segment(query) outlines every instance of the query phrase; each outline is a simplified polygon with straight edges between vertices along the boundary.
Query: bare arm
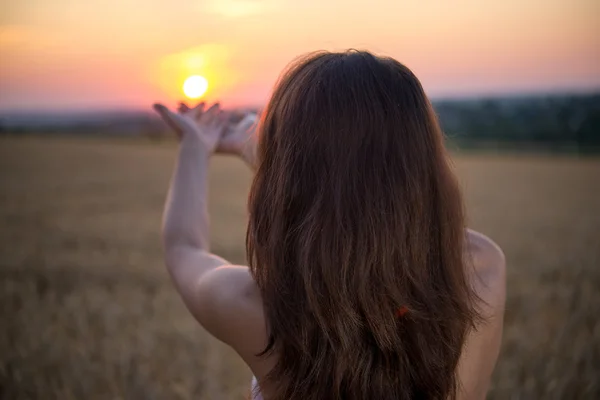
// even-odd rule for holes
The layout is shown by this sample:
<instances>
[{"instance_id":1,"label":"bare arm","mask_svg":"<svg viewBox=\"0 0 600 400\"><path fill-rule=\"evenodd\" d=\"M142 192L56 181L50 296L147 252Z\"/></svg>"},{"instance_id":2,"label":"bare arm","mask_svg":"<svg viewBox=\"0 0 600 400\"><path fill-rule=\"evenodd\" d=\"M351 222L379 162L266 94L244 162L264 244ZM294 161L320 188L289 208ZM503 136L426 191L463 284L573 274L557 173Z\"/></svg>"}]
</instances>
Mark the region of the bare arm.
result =
<instances>
[{"instance_id":1,"label":"bare arm","mask_svg":"<svg viewBox=\"0 0 600 400\"><path fill-rule=\"evenodd\" d=\"M207 202L209 157L218 144L225 126L225 120L216 118L221 115L217 109L212 108L204 114L201 108L196 115L194 109L187 109L182 113L176 114L159 105L156 109L178 135L181 141L174 174L172 178L163 216L163 240L166 266L179 293L188 309L200 324L217 338L235 347L241 353L249 353L244 350L249 343L256 349L256 340L249 340L246 333L244 341L239 345L240 332L256 332L256 321L262 321L262 309L259 295L247 267L232 265L209 251L209 220Z\"/></svg>"},{"instance_id":2,"label":"bare arm","mask_svg":"<svg viewBox=\"0 0 600 400\"><path fill-rule=\"evenodd\" d=\"M154 107L181 139L174 173L171 181L163 216L163 230L162 234L166 266L184 302L192 314L201 322L202 316L198 312L199 292L198 288L203 277L208 272L220 266L228 264L226 261L209 252L209 221L207 203L209 158L216 146L225 127L222 115L217 104L205 112L203 104L193 109L188 109L185 113L175 114L160 104Z\"/></svg>"},{"instance_id":3,"label":"bare arm","mask_svg":"<svg viewBox=\"0 0 600 400\"><path fill-rule=\"evenodd\" d=\"M163 241L166 265L171 276L187 307L197 319L198 287L200 281L206 272L228 263L224 260L209 252L209 219L207 205L209 155L208 151L197 138L192 135L187 135L182 138L174 174L171 183L163 215Z\"/></svg>"}]
</instances>

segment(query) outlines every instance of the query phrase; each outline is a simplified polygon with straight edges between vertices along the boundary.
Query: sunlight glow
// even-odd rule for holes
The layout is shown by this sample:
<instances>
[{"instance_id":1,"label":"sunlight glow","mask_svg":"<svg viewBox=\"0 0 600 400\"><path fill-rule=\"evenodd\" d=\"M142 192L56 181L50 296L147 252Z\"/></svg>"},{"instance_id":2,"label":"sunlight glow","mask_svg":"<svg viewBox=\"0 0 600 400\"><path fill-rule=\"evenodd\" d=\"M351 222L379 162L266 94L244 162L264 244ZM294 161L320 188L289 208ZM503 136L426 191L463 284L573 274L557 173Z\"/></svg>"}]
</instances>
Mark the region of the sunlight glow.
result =
<instances>
[{"instance_id":1,"label":"sunlight glow","mask_svg":"<svg viewBox=\"0 0 600 400\"><path fill-rule=\"evenodd\" d=\"M206 78L202 76L198 75L193 75L186 79L183 85L183 91L186 96L191 99L197 99L204 95L208 88L208 82Z\"/></svg>"},{"instance_id":2,"label":"sunlight glow","mask_svg":"<svg viewBox=\"0 0 600 400\"><path fill-rule=\"evenodd\" d=\"M209 12L229 18L238 18L261 14L271 6L270 2L251 0L212 0L204 3L203 6Z\"/></svg>"}]
</instances>

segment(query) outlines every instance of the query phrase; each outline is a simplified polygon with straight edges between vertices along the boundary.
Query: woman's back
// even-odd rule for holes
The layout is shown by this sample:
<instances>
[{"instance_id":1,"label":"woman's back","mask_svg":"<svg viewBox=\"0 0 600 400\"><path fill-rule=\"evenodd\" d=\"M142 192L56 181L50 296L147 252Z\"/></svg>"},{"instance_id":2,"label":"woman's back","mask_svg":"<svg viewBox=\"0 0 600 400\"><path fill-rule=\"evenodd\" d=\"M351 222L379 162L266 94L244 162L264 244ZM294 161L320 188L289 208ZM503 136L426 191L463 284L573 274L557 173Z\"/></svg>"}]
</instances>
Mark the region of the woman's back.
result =
<instances>
[{"instance_id":1,"label":"woman's back","mask_svg":"<svg viewBox=\"0 0 600 400\"><path fill-rule=\"evenodd\" d=\"M474 268L472 275L473 286L482 301L483 322L468 337L458 365L458 379L460 387L457 398L462 399L484 399L500 348L505 298L505 261L501 251L489 238L469 230L466 254L473 259ZM265 327L267 323L259 289L251 276L245 268L230 270L225 274L213 274L214 278L205 282L213 293L220 292L221 300L216 308L212 308L211 312L232 317L213 319L213 324L206 327L220 339L231 345L246 362L255 376L252 380L251 389L256 400L269 399L269 384L260 386L257 382L262 382L277 363L278 355L276 351L267 356L258 356L264 349L269 339ZM359 395L352 398L361 399L366 398ZM325 367L323 373L329 373Z\"/></svg>"},{"instance_id":2,"label":"woman's back","mask_svg":"<svg viewBox=\"0 0 600 400\"><path fill-rule=\"evenodd\" d=\"M415 75L393 59L379 58L364 52L318 53L296 63L280 81L258 127L259 141L256 172L249 199L250 216L247 237L249 267L216 268L200 281L192 312L210 332L233 347L242 356L257 377L265 399L346 399L483 398L499 350L504 300L504 261L501 251L488 239L466 229L460 191L451 169L435 114Z\"/></svg>"}]
</instances>

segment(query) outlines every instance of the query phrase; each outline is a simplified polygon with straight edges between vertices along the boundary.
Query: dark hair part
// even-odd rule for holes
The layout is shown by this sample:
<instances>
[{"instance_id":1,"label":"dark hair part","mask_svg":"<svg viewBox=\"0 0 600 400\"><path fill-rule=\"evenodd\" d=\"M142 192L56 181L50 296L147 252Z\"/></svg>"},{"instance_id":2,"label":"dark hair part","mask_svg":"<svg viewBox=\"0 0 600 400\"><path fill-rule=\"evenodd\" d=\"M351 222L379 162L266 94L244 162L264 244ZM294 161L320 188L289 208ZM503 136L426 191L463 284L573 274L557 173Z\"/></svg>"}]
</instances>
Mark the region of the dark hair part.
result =
<instances>
[{"instance_id":1,"label":"dark hair part","mask_svg":"<svg viewBox=\"0 0 600 400\"><path fill-rule=\"evenodd\" d=\"M463 255L466 233L461 195L449 163L437 119L418 79L409 69L391 58L379 58L367 52L351 51L340 53L318 52L296 62L281 78L259 124L259 164L249 198L250 219L247 234L247 249L251 271L262 295L270 339L263 355L274 351L278 362L262 383L269 388L269 400L370 399L455 399L458 386L456 370L466 336L478 316L474 294L470 288ZM401 317L398 312L403 306L409 311Z\"/></svg>"}]
</instances>

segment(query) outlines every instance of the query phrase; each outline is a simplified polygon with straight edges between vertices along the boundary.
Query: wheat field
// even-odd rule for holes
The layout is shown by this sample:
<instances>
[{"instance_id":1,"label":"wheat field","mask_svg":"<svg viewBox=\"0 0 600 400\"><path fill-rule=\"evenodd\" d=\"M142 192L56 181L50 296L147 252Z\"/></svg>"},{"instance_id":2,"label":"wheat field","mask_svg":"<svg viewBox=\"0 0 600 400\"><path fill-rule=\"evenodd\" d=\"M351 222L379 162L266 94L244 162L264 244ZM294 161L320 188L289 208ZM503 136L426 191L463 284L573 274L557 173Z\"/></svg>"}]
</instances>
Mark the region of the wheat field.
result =
<instances>
[{"instance_id":1,"label":"wheat field","mask_svg":"<svg viewBox=\"0 0 600 400\"><path fill-rule=\"evenodd\" d=\"M241 399L248 395L250 372L231 350L210 337L187 313L170 283L162 263L159 228L163 203L176 152L175 144L126 139L116 140L48 137L0 138L0 399ZM488 399L596 399L600 397L600 159L551 156L472 154L454 155L456 167L465 195L470 225L492 237L505 251L508 264L508 293L503 346ZM213 251L236 263L244 263L245 203L251 175L241 161L216 155L211 165L210 200Z\"/></svg>"}]
</instances>

